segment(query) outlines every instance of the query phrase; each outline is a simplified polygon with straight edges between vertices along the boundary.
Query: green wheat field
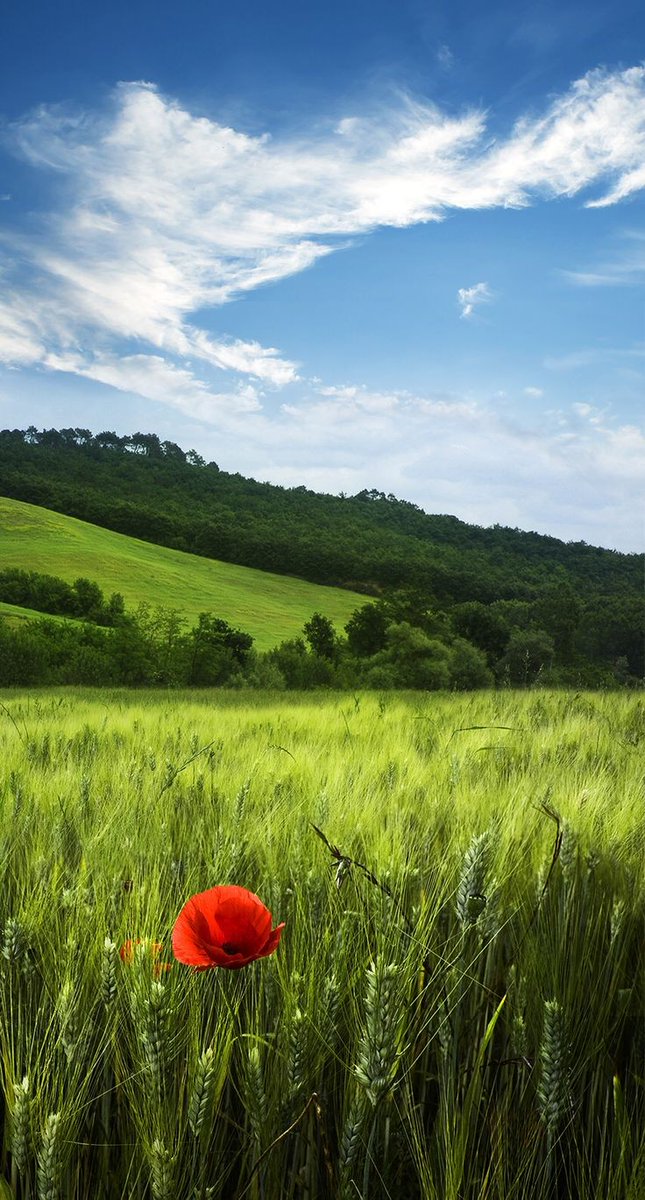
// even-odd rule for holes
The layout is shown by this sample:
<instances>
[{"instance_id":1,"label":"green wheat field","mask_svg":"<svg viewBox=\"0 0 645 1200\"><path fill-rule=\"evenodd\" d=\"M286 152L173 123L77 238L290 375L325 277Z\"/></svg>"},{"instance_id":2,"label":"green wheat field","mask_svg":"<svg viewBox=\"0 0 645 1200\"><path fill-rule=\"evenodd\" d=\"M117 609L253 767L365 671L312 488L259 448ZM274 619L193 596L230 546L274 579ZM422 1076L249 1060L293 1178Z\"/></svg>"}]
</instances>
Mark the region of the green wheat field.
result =
<instances>
[{"instance_id":1,"label":"green wheat field","mask_svg":"<svg viewBox=\"0 0 645 1200\"><path fill-rule=\"evenodd\" d=\"M0 695L1 833L0 1053L5 1114L0 1196L31 1200L359 1200L629 1200L645 1197L645 828L643 800L644 705L638 695L544 693L263 695L62 690ZM277 952L238 971L195 971L172 960L171 933L177 914L193 893L232 882L256 892L285 928ZM119 950L141 939L131 962Z\"/></svg>"}]
</instances>

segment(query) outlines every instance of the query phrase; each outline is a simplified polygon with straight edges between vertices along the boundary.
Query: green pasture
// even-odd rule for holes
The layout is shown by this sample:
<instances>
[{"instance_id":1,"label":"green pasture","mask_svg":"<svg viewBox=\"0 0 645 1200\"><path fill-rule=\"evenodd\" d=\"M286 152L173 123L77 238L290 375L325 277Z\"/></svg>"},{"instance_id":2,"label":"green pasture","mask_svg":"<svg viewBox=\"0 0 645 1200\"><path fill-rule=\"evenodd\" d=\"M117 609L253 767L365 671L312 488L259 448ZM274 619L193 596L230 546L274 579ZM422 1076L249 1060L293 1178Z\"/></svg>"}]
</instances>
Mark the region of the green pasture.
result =
<instances>
[{"instance_id":1,"label":"green pasture","mask_svg":"<svg viewBox=\"0 0 645 1200\"><path fill-rule=\"evenodd\" d=\"M39 613L34 610L15 605L13 605L0 601L0 617L8 619L10 623L18 623L27 620L39 619L48 614ZM66 618L56 617L50 619L59 620L63 620Z\"/></svg>"},{"instance_id":2,"label":"green pasture","mask_svg":"<svg viewBox=\"0 0 645 1200\"><path fill-rule=\"evenodd\" d=\"M302 695L222 692L146 693L71 690L0 693L0 864L0 1083L7 1113L0 1159L0 1194L23 1200L460 1200L641 1200L645 1194L645 824L643 820L644 705L638 694L531 693ZM173 960L170 934L179 911L194 893L231 882L253 890L286 926L277 952L238 971L195 971ZM120 946L139 940L133 962L121 961Z\"/></svg>"},{"instance_id":3,"label":"green pasture","mask_svg":"<svg viewBox=\"0 0 645 1200\"><path fill-rule=\"evenodd\" d=\"M355 593L175 551L107 530L31 504L0 497L0 568L16 567L53 575L70 582L81 576L97 582L106 595L120 591L129 608L143 601L179 610L190 622L206 610L253 635L258 650L266 650L285 639L301 635L303 625L316 610L326 614L341 631L355 609L366 602L366 598Z\"/></svg>"}]
</instances>

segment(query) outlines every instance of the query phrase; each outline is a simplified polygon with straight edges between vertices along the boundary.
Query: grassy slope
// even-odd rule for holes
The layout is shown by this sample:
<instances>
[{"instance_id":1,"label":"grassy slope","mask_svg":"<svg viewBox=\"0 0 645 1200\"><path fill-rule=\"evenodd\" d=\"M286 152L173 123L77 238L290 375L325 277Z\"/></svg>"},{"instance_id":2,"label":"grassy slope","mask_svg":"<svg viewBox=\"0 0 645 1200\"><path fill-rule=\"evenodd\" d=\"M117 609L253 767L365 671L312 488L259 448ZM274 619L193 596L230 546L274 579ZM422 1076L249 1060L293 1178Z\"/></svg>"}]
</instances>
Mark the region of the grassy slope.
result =
<instances>
[{"instance_id":1,"label":"grassy slope","mask_svg":"<svg viewBox=\"0 0 645 1200\"><path fill-rule=\"evenodd\" d=\"M106 593L121 592L129 608L143 601L179 610L190 620L202 611L210 611L253 635L258 649L267 649L288 637L297 636L314 611L320 611L331 618L340 630L356 607L366 602L366 597L344 590L312 584L301 580L195 556L135 539L23 502L0 498L0 568L15 567L54 575L71 582L80 576L96 581Z\"/></svg>"},{"instance_id":2,"label":"grassy slope","mask_svg":"<svg viewBox=\"0 0 645 1200\"><path fill-rule=\"evenodd\" d=\"M0 601L0 617L8 619L13 624L17 624L26 620L41 619L44 617L55 620L64 620L68 619L58 616L53 616L30 609Z\"/></svg>"}]
</instances>

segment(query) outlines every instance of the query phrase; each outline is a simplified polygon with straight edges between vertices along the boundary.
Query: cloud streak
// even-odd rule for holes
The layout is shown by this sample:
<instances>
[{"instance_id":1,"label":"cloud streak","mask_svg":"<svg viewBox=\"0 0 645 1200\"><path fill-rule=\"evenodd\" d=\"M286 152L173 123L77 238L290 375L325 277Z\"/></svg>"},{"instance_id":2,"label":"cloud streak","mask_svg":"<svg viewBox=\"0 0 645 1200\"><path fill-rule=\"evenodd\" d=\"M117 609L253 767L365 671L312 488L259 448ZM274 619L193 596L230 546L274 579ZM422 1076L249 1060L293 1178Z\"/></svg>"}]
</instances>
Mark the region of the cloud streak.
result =
<instances>
[{"instance_id":1,"label":"cloud streak","mask_svg":"<svg viewBox=\"0 0 645 1200\"><path fill-rule=\"evenodd\" d=\"M613 204L645 183L645 69L638 67L619 72L594 71L578 81L540 115L520 119L505 138L489 139L484 112L468 111L457 117L407 98L372 117L350 117L307 138L253 136L192 113L145 83L117 87L107 112L79 114L43 107L12 127L11 146L35 167L58 176L61 202L32 234L13 238L13 253L5 253L5 296L0 314L0 354L17 365L46 361L49 353L112 351L117 342L128 342L124 354L144 352L256 378L267 386L282 387L297 379L297 366L274 348L209 335L194 322L197 314L223 305L243 293L303 271L354 237L382 226L402 227L440 219L451 209L524 206L539 198L575 195L593 186L605 190L586 204ZM463 316L469 316L486 293L464 289Z\"/></svg>"},{"instance_id":2,"label":"cloud streak","mask_svg":"<svg viewBox=\"0 0 645 1200\"><path fill-rule=\"evenodd\" d=\"M591 270L565 270L561 273L567 281L575 285L588 288L610 286L641 286L645 280L645 232L633 230L623 230L618 247L614 247L613 257L608 256Z\"/></svg>"}]
</instances>

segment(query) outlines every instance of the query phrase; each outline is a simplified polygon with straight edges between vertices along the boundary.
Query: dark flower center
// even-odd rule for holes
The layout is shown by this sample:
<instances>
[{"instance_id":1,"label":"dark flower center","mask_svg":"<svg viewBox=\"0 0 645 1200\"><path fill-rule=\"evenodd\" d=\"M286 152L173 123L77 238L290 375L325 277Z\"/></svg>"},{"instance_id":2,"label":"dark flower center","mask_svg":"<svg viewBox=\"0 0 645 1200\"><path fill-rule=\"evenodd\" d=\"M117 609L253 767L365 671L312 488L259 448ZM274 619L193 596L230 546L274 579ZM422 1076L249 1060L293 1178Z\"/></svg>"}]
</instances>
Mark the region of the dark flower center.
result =
<instances>
[{"instance_id":1,"label":"dark flower center","mask_svg":"<svg viewBox=\"0 0 645 1200\"><path fill-rule=\"evenodd\" d=\"M226 954L230 955L234 955L240 952L240 948L233 943L229 942L222 943L222 948Z\"/></svg>"}]
</instances>

